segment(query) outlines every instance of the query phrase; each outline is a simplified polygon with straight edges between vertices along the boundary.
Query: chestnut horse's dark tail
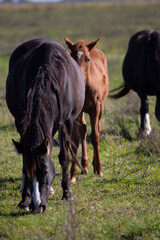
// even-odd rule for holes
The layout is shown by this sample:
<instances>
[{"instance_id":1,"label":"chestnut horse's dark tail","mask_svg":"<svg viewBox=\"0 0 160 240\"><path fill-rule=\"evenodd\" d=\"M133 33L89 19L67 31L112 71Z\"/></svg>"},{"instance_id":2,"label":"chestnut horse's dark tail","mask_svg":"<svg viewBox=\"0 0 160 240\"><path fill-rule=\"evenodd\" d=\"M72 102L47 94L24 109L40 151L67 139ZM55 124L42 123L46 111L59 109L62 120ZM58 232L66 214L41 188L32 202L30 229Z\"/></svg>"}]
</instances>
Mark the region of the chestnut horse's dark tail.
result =
<instances>
[{"instance_id":1,"label":"chestnut horse's dark tail","mask_svg":"<svg viewBox=\"0 0 160 240\"><path fill-rule=\"evenodd\" d=\"M109 93L108 97L110 98L117 99L122 97L126 95L130 90L130 88L129 88L125 85L123 85L119 87L110 91L109 92ZM119 92L112 95L111 93L113 93L119 90L120 90Z\"/></svg>"}]
</instances>

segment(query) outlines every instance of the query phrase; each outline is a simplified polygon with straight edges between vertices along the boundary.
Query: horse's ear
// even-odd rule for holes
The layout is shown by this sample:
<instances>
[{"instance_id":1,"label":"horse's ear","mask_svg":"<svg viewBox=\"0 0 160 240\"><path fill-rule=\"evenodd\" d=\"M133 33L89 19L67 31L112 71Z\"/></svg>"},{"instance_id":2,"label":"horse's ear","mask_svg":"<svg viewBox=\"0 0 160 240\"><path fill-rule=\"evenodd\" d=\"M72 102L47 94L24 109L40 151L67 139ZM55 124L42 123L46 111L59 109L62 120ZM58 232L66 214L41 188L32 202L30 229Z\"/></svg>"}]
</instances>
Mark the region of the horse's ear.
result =
<instances>
[{"instance_id":1,"label":"horse's ear","mask_svg":"<svg viewBox=\"0 0 160 240\"><path fill-rule=\"evenodd\" d=\"M12 141L18 153L21 154L23 153L23 147L21 143L17 142L13 139L12 140Z\"/></svg>"},{"instance_id":2,"label":"horse's ear","mask_svg":"<svg viewBox=\"0 0 160 240\"><path fill-rule=\"evenodd\" d=\"M65 36L64 39L65 37L65 41L67 45L69 48L69 49L73 49L72 48L74 44Z\"/></svg>"},{"instance_id":3,"label":"horse's ear","mask_svg":"<svg viewBox=\"0 0 160 240\"><path fill-rule=\"evenodd\" d=\"M97 39L97 40L88 44L87 46L89 50L90 51L99 41L99 39Z\"/></svg>"}]
</instances>

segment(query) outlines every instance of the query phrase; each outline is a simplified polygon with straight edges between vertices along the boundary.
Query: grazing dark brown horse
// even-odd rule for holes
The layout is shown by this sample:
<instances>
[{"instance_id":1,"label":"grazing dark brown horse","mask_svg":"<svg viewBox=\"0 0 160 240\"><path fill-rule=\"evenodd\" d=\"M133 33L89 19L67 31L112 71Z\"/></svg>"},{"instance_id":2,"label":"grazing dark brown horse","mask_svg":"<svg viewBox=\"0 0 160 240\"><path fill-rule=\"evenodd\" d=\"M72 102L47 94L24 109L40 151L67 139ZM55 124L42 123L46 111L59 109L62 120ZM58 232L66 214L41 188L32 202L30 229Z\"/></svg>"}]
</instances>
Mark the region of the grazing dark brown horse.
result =
<instances>
[{"instance_id":1,"label":"grazing dark brown horse","mask_svg":"<svg viewBox=\"0 0 160 240\"><path fill-rule=\"evenodd\" d=\"M6 85L6 100L10 111L14 117L16 126L20 136L20 143L13 141L16 147L17 151L23 155L23 177L25 180L22 196L22 200L19 205L22 208L28 208L30 196L32 198L31 207L35 212L40 212L45 210L47 206L49 190L54 177L54 168L51 162L51 156L53 137L58 130L59 134L60 150L59 159L62 170L62 177L63 199L72 199L73 197L70 189L68 169L69 159L69 150L73 158L74 156L71 148L72 142L70 137L74 120L80 113L84 104L85 92L85 82L80 68L76 62L64 47L58 43L47 39L35 39L24 43L15 49L10 59L9 66L9 72Z\"/></svg>"},{"instance_id":2,"label":"grazing dark brown horse","mask_svg":"<svg viewBox=\"0 0 160 240\"><path fill-rule=\"evenodd\" d=\"M137 93L141 100L141 106L140 110L141 118L140 132L145 133L143 134L149 135L151 131L150 121L149 114L149 101L146 95L155 95L157 99L156 102L155 113L156 117L160 122L160 31L150 30L144 30L137 33L132 36L129 42L128 50L125 57L122 72L123 70L124 85L118 89L122 88L121 91L114 95L110 95L110 97L115 98L122 97L128 93L130 89L134 90Z\"/></svg>"},{"instance_id":3,"label":"grazing dark brown horse","mask_svg":"<svg viewBox=\"0 0 160 240\"><path fill-rule=\"evenodd\" d=\"M104 108L104 101L108 93L109 86L109 82L107 62L105 55L101 51L95 47L99 40L89 43L85 41L81 40L74 44L66 37L65 38L66 43L71 51L71 55L77 62L81 68L82 72L84 76L86 89L85 92L85 101L83 109L79 118L79 124L76 125L79 127L79 132L82 144L82 156L81 163L83 168L86 173L88 172L88 162L86 140L87 132L87 128L84 116L84 112L89 114L90 118L91 126L92 129L91 134L91 142L94 148L93 165L94 173L100 176L102 175L102 166L99 154L99 145L100 137L101 125L100 121L102 117ZM71 171L71 181L76 182L77 168L75 161L73 161ZM79 138L77 138L75 134L76 132L76 127L73 133L73 138L78 148L79 142Z\"/></svg>"}]
</instances>

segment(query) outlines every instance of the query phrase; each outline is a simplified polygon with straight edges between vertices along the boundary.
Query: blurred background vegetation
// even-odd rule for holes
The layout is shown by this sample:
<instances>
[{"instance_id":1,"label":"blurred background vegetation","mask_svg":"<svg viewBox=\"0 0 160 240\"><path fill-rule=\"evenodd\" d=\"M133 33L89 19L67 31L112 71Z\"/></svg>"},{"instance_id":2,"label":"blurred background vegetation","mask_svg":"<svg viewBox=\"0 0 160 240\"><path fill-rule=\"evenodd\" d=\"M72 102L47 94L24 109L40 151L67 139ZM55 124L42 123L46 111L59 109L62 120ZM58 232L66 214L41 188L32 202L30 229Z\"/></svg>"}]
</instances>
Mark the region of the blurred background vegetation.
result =
<instances>
[{"instance_id":1,"label":"blurred background vegetation","mask_svg":"<svg viewBox=\"0 0 160 240\"><path fill-rule=\"evenodd\" d=\"M117 87L123 82L121 70L130 37L136 32L143 29L160 29L160 1L154 1L123 1L109 2L79 2L36 4L30 3L12 4L6 3L0 4L0 154L0 239L7 239L75 239L79 240L110 239L147 240L160 238L160 167L159 148L160 144L159 125L154 115L155 97L149 97L150 103L150 113L152 132L150 136L144 139L139 139L138 135L139 125L139 99L133 91L125 97L117 101L106 99L104 115L102 121L102 127L100 147L100 154L103 167L103 177L99 178L93 174L92 163L93 153L90 141L90 126L87 116L89 170L88 175L78 175L77 182L71 186L75 200L72 204L61 200L62 193L61 184L61 170L58 160L59 146L55 145L53 149L52 157L56 170L56 176L53 186L56 195L49 197L49 208L44 214L36 215L19 210L17 206L21 199L20 193L22 161L21 156L17 155L12 144L12 138L18 141L19 137L14 125L14 120L7 108L5 98L5 85L8 69L9 57L16 47L23 42L34 38L45 37L59 42L65 46L64 35L74 42L83 39L89 42L101 38L97 47L104 52L108 60L110 83L110 89ZM79 162L81 158L81 147L78 153Z\"/></svg>"}]
</instances>

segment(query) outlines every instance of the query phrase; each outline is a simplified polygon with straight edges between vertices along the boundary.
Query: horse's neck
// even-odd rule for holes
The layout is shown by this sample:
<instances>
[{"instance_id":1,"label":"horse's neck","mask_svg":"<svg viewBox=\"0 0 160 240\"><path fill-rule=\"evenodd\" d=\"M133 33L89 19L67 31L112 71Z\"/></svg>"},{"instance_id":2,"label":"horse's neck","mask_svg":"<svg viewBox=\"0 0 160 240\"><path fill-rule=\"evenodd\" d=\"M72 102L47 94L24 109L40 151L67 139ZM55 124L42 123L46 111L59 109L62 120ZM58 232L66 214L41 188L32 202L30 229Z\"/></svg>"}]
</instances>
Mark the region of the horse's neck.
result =
<instances>
[{"instance_id":1,"label":"horse's neck","mask_svg":"<svg viewBox=\"0 0 160 240\"><path fill-rule=\"evenodd\" d=\"M84 63L81 67L80 65L81 69L81 70L83 74L85 82L85 84L87 84L90 78L90 66L89 68L88 64Z\"/></svg>"},{"instance_id":2,"label":"horse's neck","mask_svg":"<svg viewBox=\"0 0 160 240\"><path fill-rule=\"evenodd\" d=\"M86 85L90 85L90 84L92 81L92 77L94 76L94 72L92 72L96 70L93 68L94 61L93 63L93 61L92 58L88 64L86 64L83 75L84 75L85 83Z\"/></svg>"}]
</instances>

